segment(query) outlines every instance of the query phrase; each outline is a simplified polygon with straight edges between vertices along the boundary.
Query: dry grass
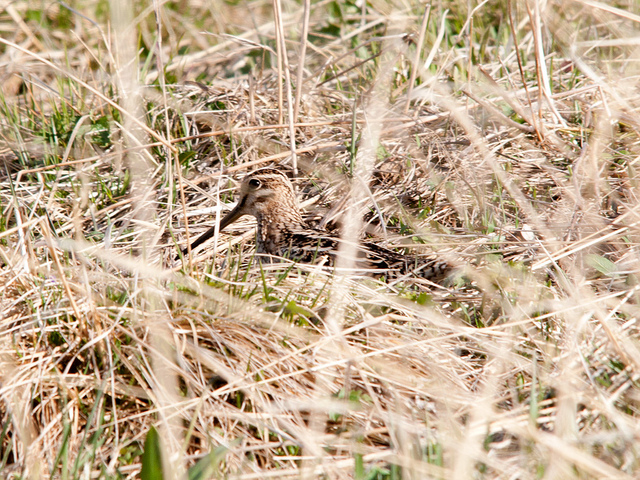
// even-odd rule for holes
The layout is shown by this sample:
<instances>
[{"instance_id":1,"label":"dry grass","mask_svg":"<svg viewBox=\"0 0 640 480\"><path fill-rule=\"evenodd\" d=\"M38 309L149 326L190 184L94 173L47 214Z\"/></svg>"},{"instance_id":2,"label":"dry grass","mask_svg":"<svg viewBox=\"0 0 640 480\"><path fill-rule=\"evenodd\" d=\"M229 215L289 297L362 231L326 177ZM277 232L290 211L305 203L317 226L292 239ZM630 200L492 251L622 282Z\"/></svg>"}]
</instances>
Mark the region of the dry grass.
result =
<instances>
[{"instance_id":1,"label":"dry grass","mask_svg":"<svg viewBox=\"0 0 640 480\"><path fill-rule=\"evenodd\" d=\"M195 464L210 469L199 478L462 479L635 478L640 470L638 291L638 165L640 136L637 44L640 9L636 2L489 2L470 9L467 2L414 3L390 2L319 2L309 7L308 37L302 37L306 6L290 2L187 2L144 4L115 1L76 4L13 2L0 9L0 154L4 164L0 177L0 478L133 478L140 473L143 444L152 425L160 432L160 457L165 478L184 477ZM237 223L182 263L173 261L177 250L223 215L241 173L274 163L292 171L309 219L356 237L360 231L391 247L442 256L458 266L459 276L446 285L364 279L310 265L253 263L251 220Z\"/></svg>"}]
</instances>

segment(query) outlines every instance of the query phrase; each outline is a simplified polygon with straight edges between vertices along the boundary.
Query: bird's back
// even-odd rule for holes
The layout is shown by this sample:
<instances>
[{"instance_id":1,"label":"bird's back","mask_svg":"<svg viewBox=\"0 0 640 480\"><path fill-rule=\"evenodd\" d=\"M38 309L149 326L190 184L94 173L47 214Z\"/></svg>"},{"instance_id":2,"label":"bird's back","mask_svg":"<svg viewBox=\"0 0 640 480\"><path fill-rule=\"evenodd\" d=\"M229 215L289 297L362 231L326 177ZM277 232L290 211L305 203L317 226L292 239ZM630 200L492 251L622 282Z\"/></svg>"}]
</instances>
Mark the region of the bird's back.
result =
<instances>
[{"instance_id":1,"label":"bird's back","mask_svg":"<svg viewBox=\"0 0 640 480\"><path fill-rule=\"evenodd\" d=\"M434 281L441 279L451 271L451 265L432 256L422 256L406 255L392 250L372 242L364 241L357 244L354 249L343 249L339 248L345 241L329 232L298 225L295 229L280 227L279 241L275 244L273 236L265 238L263 242L258 242L258 252L286 258L296 262L309 263L321 263L327 266L335 266L338 257L342 251L355 251L355 257L349 263L360 273L392 279L408 276L417 277Z\"/></svg>"}]
</instances>

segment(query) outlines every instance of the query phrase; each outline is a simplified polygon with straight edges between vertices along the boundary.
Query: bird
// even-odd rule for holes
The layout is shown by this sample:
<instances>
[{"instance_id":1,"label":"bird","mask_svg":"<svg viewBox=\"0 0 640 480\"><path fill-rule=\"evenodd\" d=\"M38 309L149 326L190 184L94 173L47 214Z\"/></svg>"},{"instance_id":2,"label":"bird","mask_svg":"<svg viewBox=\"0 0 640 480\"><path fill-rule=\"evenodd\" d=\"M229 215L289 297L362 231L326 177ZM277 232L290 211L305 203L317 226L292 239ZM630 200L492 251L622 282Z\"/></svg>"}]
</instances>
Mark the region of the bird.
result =
<instances>
[{"instance_id":1,"label":"bird","mask_svg":"<svg viewBox=\"0 0 640 480\"><path fill-rule=\"evenodd\" d=\"M221 220L218 228L220 232L244 215L252 215L257 219L256 240L256 253L262 257L264 261L272 261L283 258L302 263L322 263L329 266L334 266L342 239L331 232L309 226L303 218L292 183L283 171L273 168L263 168L247 174L241 181L238 204ZM443 280L451 271L452 267L449 263L430 256L421 256L405 255L367 240L363 240L357 244L355 263L358 269L375 276L383 276L387 279L398 279L404 277L415 277L433 281ZM190 247L191 252L215 235L216 229L215 225L194 240ZM185 256L189 250L185 248L181 251Z\"/></svg>"}]
</instances>

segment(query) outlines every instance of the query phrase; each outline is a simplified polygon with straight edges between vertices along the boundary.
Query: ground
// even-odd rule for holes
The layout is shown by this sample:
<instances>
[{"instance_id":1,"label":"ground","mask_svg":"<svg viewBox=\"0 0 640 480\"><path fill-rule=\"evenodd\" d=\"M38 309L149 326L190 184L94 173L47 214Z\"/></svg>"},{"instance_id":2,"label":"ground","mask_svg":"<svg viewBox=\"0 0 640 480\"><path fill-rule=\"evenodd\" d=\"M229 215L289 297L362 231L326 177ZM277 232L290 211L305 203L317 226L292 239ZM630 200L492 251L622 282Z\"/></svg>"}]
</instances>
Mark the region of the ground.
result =
<instances>
[{"instance_id":1,"label":"ground","mask_svg":"<svg viewBox=\"0 0 640 480\"><path fill-rule=\"evenodd\" d=\"M441 479L635 478L640 470L638 221L639 93L637 72L640 8L636 2L400 2L136 2L90 1L68 3L13 2L0 9L0 183L0 478L154 478L154 468L162 468L164 477L216 478ZM176 261L176 253L231 208L243 173L265 166L279 168L291 175L308 223L409 254L436 256L450 262L455 272L444 282L357 276L317 265L255 262L252 218L244 217L189 257Z\"/></svg>"}]
</instances>

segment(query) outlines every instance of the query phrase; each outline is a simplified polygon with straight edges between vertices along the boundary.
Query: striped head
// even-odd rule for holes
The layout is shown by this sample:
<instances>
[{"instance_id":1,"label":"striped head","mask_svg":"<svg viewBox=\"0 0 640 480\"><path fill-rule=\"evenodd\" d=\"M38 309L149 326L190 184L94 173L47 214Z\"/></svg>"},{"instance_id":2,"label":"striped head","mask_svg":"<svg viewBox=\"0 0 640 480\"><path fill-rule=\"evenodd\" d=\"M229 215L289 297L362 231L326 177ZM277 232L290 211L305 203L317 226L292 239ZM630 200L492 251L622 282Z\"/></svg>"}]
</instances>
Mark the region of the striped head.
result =
<instances>
[{"instance_id":1,"label":"striped head","mask_svg":"<svg viewBox=\"0 0 640 480\"><path fill-rule=\"evenodd\" d=\"M287 176L277 169L266 168L247 174L241 182L239 201L235 208L222 219L220 225L221 230L244 215L251 215L257 218L257 252L278 255L283 247L290 232L304 228L304 223L297 203L293 186Z\"/></svg>"},{"instance_id":2,"label":"striped head","mask_svg":"<svg viewBox=\"0 0 640 480\"><path fill-rule=\"evenodd\" d=\"M246 175L241 184L238 203L234 209L225 216L220 225L221 230L244 215L252 215L259 221L266 218L279 218L288 223L303 223L300 214L292 184L285 174L275 169L261 169Z\"/></svg>"}]
</instances>

